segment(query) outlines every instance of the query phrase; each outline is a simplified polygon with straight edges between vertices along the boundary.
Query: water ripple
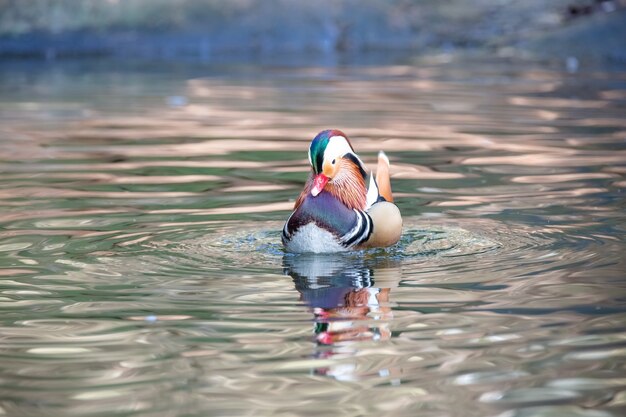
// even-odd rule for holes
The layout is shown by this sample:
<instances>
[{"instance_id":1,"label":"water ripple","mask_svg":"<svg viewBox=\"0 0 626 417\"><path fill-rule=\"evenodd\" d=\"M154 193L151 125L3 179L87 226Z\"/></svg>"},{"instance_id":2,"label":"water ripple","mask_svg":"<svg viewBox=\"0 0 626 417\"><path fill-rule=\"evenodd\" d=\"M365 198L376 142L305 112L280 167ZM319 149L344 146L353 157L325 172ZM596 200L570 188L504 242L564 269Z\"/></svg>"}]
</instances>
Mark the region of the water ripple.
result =
<instances>
[{"instance_id":1,"label":"water ripple","mask_svg":"<svg viewBox=\"0 0 626 417\"><path fill-rule=\"evenodd\" d=\"M0 415L186 415L319 415L545 416L618 417L626 408L623 361L626 354L624 185L626 181L623 110L624 74L620 71L567 74L530 63L466 62L421 60L406 65L322 68L167 67L108 68L104 63L61 63L20 71L0 67L0 341ZM394 193L405 220L404 236L396 247L325 256L285 254L279 234L307 175L306 147L312 135L326 126L344 129L367 165L373 167L380 148L391 157ZM180 105L167 105L172 96Z\"/></svg>"}]
</instances>

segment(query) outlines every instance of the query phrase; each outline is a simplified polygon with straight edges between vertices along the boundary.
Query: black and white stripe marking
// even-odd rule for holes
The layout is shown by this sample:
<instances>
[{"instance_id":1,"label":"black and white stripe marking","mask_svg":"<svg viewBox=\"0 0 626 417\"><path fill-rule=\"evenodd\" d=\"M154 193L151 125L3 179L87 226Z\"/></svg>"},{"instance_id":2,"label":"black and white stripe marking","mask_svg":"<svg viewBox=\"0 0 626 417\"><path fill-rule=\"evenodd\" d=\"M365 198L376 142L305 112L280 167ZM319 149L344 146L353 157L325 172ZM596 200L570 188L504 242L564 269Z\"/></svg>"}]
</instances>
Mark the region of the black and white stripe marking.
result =
<instances>
[{"instance_id":1,"label":"black and white stripe marking","mask_svg":"<svg viewBox=\"0 0 626 417\"><path fill-rule=\"evenodd\" d=\"M360 210L354 209L354 210L357 215L357 224L346 234L340 239L340 242L343 246L348 247L355 246L365 241L369 238L373 231L373 223L371 217L365 212Z\"/></svg>"}]
</instances>

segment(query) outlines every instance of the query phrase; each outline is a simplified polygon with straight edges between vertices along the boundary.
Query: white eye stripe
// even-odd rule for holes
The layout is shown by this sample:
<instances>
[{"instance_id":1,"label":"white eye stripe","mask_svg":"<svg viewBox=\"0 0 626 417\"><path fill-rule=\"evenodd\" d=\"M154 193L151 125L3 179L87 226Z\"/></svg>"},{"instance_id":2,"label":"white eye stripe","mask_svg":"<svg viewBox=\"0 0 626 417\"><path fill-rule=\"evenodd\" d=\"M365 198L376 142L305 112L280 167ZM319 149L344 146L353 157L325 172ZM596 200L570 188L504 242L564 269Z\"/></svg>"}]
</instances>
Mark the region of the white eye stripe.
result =
<instances>
[{"instance_id":1,"label":"white eye stripe","mask_svg":"<svg viewBox=\"0 0 626 417\"><path fill-rule=\"evenodd\" d=\"M334 159L339 158L343 156L348 153L354 153L348 142L343 136L332 136L329 140L324 153L324 160L330 161Z\"/></svg>"},{"instance_id":2,"label":"white eye stripe","mask_svg":"<svg viewBox=\"0 0 626 417\"><path fill-rule=\"evenodd\" d=\"M366 170L365 165L361 159L356 155L345 137L341 136L332 136L329 140L324 153L324 161L332 161L333 159L340 158L349 153L355 156L360 163L362 168Z\"/></svg>"}]
</instances>

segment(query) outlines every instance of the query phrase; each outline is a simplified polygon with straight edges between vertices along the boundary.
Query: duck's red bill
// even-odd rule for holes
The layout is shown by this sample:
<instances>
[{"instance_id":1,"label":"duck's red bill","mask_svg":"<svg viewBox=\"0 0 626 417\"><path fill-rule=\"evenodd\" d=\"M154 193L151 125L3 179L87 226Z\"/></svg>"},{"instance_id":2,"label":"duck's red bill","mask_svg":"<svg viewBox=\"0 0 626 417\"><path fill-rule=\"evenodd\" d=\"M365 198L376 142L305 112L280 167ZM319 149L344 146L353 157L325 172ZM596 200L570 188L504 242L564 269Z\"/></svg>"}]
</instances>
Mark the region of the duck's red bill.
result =
<instances>
[{"instance_id":1,"label":"duck's red bill","mask_svg":"<svg viewBox=\"0 0 626 417\"><path fill-rule=\"evenodd\" d=\"M329 180L327 176L322 173L317 175L316 175L313 180L313 186L311 190L311 195L316 196L322 191Z\"/></svg>"}]
</instances>

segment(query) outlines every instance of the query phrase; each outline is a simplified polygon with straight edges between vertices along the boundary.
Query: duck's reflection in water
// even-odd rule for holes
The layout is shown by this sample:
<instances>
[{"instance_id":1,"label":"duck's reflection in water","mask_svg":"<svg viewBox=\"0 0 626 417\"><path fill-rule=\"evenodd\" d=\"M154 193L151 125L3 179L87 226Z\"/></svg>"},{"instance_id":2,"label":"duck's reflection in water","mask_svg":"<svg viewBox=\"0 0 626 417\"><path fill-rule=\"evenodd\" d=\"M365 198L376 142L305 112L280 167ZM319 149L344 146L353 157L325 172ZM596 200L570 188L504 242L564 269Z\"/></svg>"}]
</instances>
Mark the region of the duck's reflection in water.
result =
<instances>
[{"instance_id":1,"label":"duck's reflection in water","mask_svg":"<svg viewBox=\"0 0 626 417\"><path fill-rule=\"evenodd\" d=\"M314 317L314 329L317 345L314 356L318 358L329 358L335 356L351 356L358 351L358 342L389 340L391 336L390 323L393 316L389 298L391 287L396 285L399 274L398 263L388 259L366 259L361 256L321 255L300 255L283 257L284 272L293 278L296 290L300 293L300 299L310 307ZM342 360L341 364L316 369L314 373L328 375L340 379L355 379L359 377L356 364L349 364Z\"/></svg>"}]
</instances>

